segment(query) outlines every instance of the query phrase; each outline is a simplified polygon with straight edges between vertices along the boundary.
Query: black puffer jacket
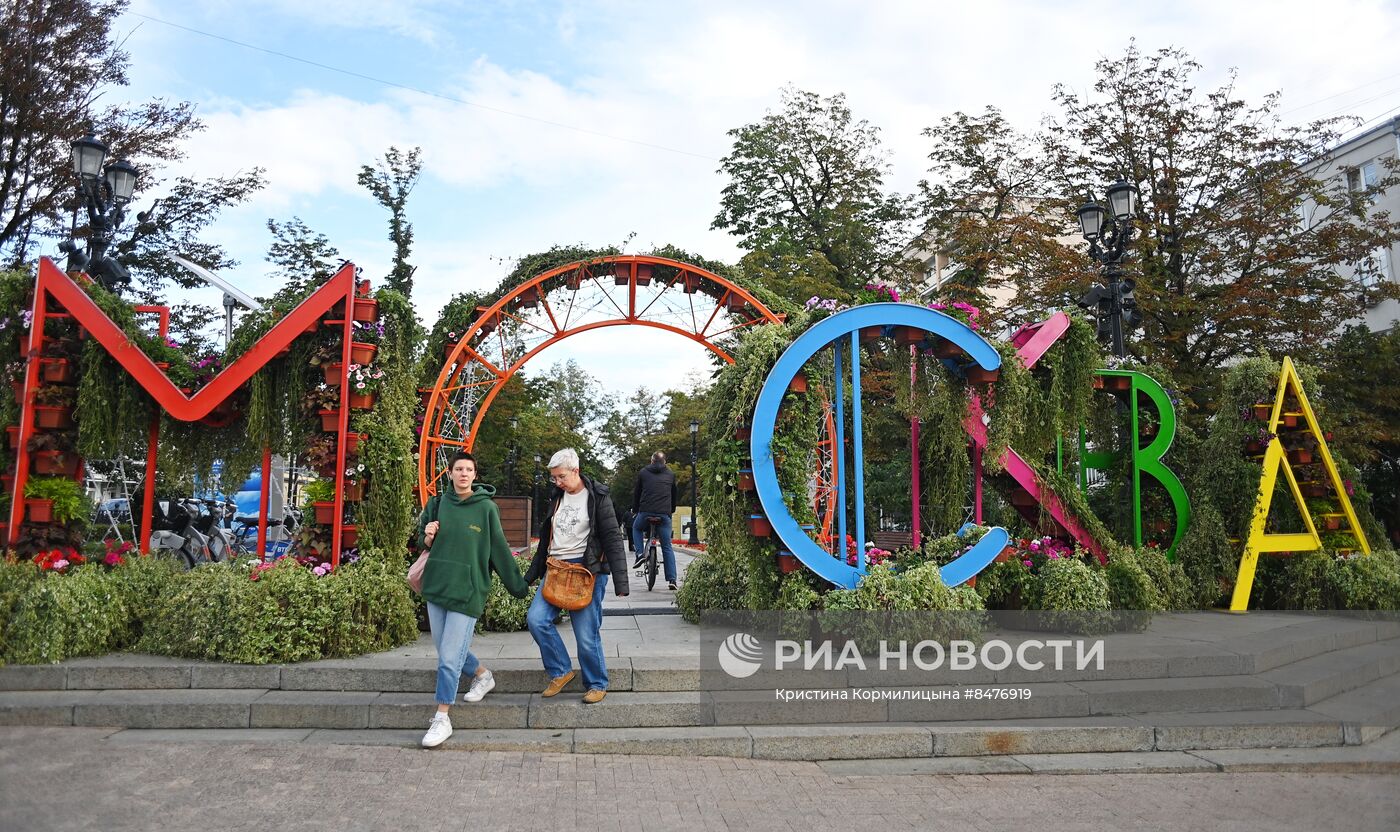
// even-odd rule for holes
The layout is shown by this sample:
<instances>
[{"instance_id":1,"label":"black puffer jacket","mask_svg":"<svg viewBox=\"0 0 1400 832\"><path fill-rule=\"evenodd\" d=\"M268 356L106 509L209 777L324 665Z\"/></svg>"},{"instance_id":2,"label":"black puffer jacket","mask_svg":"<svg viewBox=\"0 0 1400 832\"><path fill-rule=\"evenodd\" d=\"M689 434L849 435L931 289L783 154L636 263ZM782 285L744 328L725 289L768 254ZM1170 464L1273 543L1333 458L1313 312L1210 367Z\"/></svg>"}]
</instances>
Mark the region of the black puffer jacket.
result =
<instances>
[{"instance_id":1,"label":"black puffer jacket","mask_svg":"<svg viewBox=\"0 0 1400 832\"><path fill-rule=\"evenodd\" d=\"M629 568L617 517L609 492L608 486L580 475L588 495L588 509L591 525L590 537L582 564L594 574L611 574L615 593L620 596L629 595ZM556 486L551 489L546 502L547 510L539 530L539 541L530 566L524 577L526 583L530 584L544 577L552 532L553 518L564 492Z\"/></svg>"},{"instance_id":2,"label":"black puffer jacket","mask_svg":"<svg viewBox=\"0 0 1400 832\"><path fill-rule=\"evenodd\" d=\"M676 479L674 474L664 462L653 462L641 471L637 478L632 506L634 512L663 514L669 516L674 514L678 496Z\"/></svg>"}]
</instances>

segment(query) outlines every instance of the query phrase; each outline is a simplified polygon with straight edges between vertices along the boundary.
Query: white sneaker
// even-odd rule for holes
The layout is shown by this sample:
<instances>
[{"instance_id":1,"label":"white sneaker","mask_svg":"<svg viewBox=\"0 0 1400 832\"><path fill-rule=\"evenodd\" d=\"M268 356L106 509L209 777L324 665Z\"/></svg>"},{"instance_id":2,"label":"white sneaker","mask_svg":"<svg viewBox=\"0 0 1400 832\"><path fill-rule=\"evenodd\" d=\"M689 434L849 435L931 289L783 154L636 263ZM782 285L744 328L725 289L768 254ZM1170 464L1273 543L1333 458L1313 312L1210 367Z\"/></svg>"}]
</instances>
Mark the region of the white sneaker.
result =
<instances>
[{"instance_id":1,"label":"white sneaker","mask_svg":"<svg viewBox=\"0 0 1400 832\"><path fill-rule=\"evenodd\" d=\"M453 731L449 716L445 713L436 713L433 718L428 729L421 742L423 748L433 748L439 746L449 738Z\"/></svg>"},{"instance_id":2,"label":"white sneaker","mask_svg":"<svg viewBox=\"0 0 1400 832\"><path fill-rule=\"evenodd\" d=\"M494 689L495 685L494 677L489 670L479 675L475 675L467 692L462 696L465 702L472 703L481 701L487 693Z\"/></svg>"}]
</instances>

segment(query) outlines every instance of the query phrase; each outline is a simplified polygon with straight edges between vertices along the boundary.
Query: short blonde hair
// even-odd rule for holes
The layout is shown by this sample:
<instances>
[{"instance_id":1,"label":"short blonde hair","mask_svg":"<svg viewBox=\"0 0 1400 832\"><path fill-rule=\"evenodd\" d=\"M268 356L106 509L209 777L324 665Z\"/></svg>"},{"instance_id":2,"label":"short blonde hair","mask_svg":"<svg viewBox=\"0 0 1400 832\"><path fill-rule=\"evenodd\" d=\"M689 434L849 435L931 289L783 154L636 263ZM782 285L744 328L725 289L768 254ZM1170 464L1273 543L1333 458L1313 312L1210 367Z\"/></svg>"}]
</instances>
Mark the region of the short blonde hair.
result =
<instances>
[{"instance_id":1,"label":"short blonde hair","mask_svg":"<svg viewBox=\"0 0 1400 832\"><path fill-rule=\"evenodd\" d=\"M580 469L580 461L577 452L571 448L566 448L556 452L551 458L548 465L548 469L562 468L576 471Z\"/></svg>"}]
</instances>

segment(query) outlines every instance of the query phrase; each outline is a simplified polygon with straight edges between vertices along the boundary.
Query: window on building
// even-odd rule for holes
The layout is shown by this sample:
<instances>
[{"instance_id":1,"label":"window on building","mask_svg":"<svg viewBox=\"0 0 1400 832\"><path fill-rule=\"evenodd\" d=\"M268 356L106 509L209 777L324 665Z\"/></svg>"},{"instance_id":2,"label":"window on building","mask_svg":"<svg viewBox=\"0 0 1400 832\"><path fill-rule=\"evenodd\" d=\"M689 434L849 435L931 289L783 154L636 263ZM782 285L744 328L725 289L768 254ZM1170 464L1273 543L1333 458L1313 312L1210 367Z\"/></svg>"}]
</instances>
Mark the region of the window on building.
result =
<instances>
[{"instance_id":1,"label":"window on building","mask_svg":"<svg viewBox=\"0 0 1400 832\"><path fill-rule=\"evenodd\" d=\"M1379 181L1379 172L1376 160L1372 160L1347 170L1346 176L1348 191L1360 191L1374 186Z\"/></svg>"},{"instance_id":2,"label":"window on building","mask_svg":"<svg viewBox=\"0 0 1400 832\"><path fill-rule=\"evenodd\" d=\"M1392 281L1394 274L1391 261L1390 250L1383 248L1375 248L1368 257L1359 264L1357 271L1357 280L1363 290L1368 293Z\"/></svg>"}]
</instances>

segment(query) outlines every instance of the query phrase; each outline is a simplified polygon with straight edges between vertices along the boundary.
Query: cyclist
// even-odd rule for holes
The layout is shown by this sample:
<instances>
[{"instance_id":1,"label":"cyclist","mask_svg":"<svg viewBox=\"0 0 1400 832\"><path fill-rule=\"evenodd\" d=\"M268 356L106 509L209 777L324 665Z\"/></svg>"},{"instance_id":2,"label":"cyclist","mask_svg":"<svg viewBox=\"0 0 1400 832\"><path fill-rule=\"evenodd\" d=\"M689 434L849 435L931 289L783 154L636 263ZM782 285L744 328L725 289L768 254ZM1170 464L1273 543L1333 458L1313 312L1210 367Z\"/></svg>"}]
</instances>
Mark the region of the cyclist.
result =
<instances>
[{"instance_id":1,"label":"cyclist","mask_svg":"<svg viewBox=\"0 0 1400 832\"><path fill-rule=\"evenodd\" d=\"M659 537L664 559L664 573L670 590L676 590L676 568L671 539L672 533L672 519L676 506L678 493L675 475L666 464L665 453L658 451L652 455L651 463L642 470L637 477L631 509L637 514L632 525L633 544L638 556L633 568L641 567L646 557L644 534L650 534L652 529L651 518L658 518L654 533Z\"/></svg>"}]
</instances>

